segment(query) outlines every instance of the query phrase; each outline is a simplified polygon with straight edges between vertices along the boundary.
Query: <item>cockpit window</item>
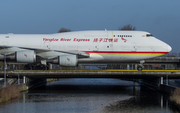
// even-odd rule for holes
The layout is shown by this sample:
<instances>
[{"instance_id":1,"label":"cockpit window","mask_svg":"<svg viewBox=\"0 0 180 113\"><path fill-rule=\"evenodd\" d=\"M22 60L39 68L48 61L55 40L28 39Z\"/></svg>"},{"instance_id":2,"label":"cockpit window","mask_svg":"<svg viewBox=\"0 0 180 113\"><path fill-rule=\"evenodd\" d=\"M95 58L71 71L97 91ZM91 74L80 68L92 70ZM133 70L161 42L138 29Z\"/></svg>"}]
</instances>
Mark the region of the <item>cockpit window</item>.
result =
<instances>
[{"instance_id":1,"label":"cockpit window","mask_svg":"<svg viewBox=\"0 0 180 113\"><path fill-rule=\"evenodd\" d=\"M150 34L146 34L146 37L152 37L154 35Z\"/></svg>"}]
</instances>

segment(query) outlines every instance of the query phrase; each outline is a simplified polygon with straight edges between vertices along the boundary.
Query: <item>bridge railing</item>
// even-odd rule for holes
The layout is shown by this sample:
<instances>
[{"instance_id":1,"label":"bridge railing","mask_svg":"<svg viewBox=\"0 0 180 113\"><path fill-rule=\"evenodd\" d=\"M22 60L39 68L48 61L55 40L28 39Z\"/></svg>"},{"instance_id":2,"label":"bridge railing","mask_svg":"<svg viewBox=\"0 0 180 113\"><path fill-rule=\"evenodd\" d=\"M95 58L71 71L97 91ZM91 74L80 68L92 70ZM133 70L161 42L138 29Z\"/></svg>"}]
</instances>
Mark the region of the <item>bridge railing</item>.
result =
<instances>
[{"instance_id":1,"label":"bridge railing","mask_svg":"<svg viewBox=\"0 0 180 113\"><path fill-rule=\"evenodd\" d=\"M156 57L158 58L149 59L145 61L153 61L151 60L158 61L170 61L168 62L172 61L176 61L179 62L180 58L180 57Z\"/></svg>"}]
</instances>

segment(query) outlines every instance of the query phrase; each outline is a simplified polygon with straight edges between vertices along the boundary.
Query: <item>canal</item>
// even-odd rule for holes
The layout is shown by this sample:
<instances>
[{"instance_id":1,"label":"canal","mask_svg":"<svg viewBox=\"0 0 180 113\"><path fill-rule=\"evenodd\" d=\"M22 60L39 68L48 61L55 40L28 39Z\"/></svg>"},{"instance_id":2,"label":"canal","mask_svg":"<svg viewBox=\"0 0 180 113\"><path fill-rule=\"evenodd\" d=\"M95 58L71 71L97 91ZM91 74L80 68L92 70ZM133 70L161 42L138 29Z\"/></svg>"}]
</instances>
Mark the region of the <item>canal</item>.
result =
<instances>
[{"instance_id":1,"label":"canal","mask_svg":"<svg viewBox=\"0 0 180 113\"><path fill-rule=\"evenodd\" d=\"M44 112L51 113L111 113L109 112L118 113L175 113L179 112L168 100L169 96L167 95L139 85L139 84L132 81L128 81L116 79L96 79L90 78L84 79L76 78L74 79L60 79L59 81L55 81L51 83L47 83L46 86L39 87L35 89L32 89L27 92L22 93L20 97L9 102L0 104L0 113L46 113Z\"/></svg>"}]
</instances>

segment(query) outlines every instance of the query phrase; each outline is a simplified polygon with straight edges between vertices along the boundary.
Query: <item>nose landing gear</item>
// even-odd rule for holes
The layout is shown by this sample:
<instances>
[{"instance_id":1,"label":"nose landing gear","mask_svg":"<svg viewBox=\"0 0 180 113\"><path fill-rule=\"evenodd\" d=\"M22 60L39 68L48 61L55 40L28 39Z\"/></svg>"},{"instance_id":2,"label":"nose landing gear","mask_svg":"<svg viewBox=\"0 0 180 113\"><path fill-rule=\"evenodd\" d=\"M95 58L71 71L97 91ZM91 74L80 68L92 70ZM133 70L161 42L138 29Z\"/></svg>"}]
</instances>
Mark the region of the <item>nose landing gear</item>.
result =
<instances>
[{"instance_id":1,"label":"nose landing gear","mask_svg":"<svg viewBox=\"0 0 180 113\"><path fill-rule=\"evenodd\" d=\"M138 71L142 71L144 67L143 65L139 64L138 63L138 68L137 66Z\"/></svg>"},{"instance_id":2,"label":"nose landing gear","mask_svg":"<svg viewBox=\"0 0 180 113\"><path fill-rule=\"evenodd\" d=\"M142 71L144 68L143 63L145 63L145 61L143 59L141 62L140 60L140 65L139 63L137 67L138 71Z\"/></svg>"}]
</instances>

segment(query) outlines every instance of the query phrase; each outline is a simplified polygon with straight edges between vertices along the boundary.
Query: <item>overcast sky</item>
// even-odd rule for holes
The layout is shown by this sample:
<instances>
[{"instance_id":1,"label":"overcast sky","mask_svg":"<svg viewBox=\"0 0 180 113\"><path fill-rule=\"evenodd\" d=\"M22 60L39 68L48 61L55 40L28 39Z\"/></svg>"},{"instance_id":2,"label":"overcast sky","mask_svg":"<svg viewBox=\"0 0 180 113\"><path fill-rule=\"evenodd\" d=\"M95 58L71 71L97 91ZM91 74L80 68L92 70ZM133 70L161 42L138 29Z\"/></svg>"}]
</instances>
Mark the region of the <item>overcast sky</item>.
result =
<instances>
[{"instance_id":1,"label":"overcast sky","mask_svg":"<svg viewBox=\"0 0 180 113\"><path fill-rule=\"evenodd\" d=\"M72 31L89 30L105 30L103 29L112 30L117 30L118 28L128 24L135 26L137 30L143 31L147 31L153 34L157 38L167 43L172 46L174 52L180 52L180 4L180 0L0 0L0 34L8 33L23 34L40 34L57 33L59 29L63 27L71 29Z\"/></svg>"}]
</instances>

